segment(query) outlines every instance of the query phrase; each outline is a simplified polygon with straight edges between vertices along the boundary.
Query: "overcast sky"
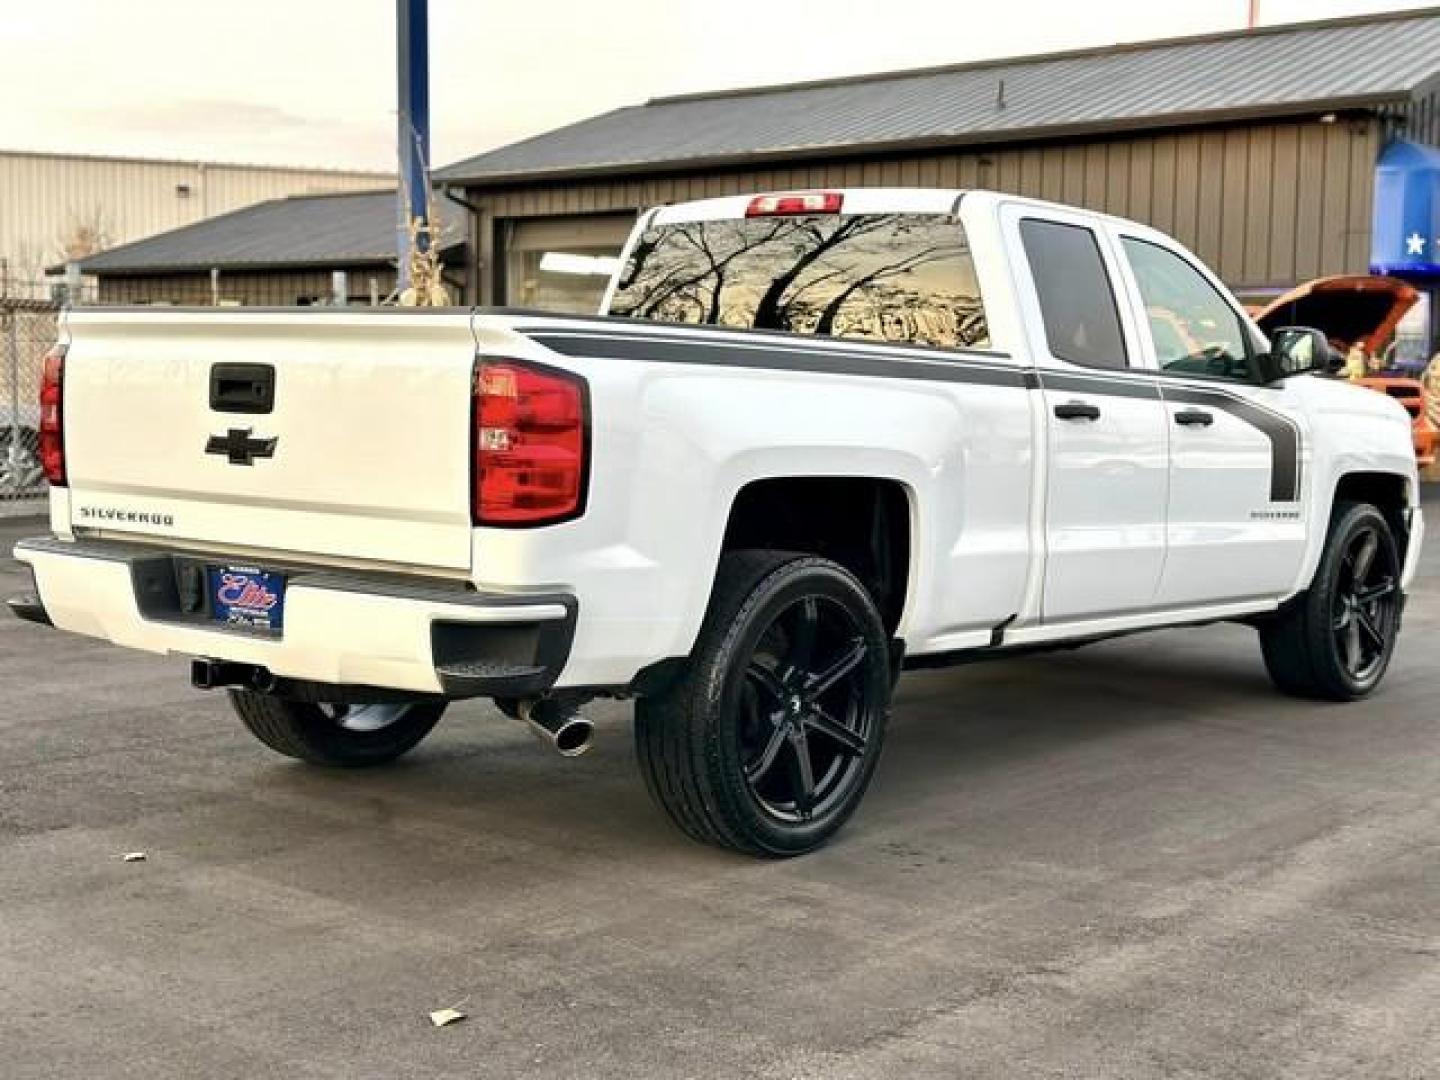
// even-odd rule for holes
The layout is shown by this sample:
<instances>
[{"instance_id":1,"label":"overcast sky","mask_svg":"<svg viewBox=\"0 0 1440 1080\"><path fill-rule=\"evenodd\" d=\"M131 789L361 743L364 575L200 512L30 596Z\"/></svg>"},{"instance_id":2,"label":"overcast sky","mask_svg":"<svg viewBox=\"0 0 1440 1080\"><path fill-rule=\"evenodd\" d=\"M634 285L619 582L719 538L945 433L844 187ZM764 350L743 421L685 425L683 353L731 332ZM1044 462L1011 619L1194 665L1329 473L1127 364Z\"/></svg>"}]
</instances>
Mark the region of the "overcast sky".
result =
<instances>
[{"instance_id":1,"label":"overcast sky","mask_svg":"<svg viewBox=\"0 0 1440 1080\"><path fill-rule=\"evenodd\" d=\"M1247 0L987 0L708 0L430 0L433 158L439 165L613 108L659 95L954 62L1243 27ZM0 148L392 169L395 81L392 0L0 0ZM1260 0L1262 24L1425 6L1429 0Z\"/></svg>"}]
</instances>

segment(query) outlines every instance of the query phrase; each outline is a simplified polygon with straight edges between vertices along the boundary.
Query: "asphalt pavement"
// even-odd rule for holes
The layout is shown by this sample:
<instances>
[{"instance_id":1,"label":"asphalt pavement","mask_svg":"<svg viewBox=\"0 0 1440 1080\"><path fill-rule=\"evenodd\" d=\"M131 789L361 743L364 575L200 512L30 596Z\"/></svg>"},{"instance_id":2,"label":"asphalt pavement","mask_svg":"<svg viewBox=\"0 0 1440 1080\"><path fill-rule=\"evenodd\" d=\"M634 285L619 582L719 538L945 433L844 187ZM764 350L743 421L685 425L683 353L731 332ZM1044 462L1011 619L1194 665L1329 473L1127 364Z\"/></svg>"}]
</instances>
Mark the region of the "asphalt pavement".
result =
<instances>
[{"instance_id":1,"label":"asphalt pavement","mask_svg":"<svg viewBox=\"0 0 1440 1080\"><path fill-rule=\"evenodd\" d=\"M830 848L788 863L755 862L689 843L649 803L632 756L628 708L598 705L599 744L588 757L564 761L485 703L460 705L413 755L386 771L336 774L278 758L244 733L222 696L190 690L184 661L133 653L3 618L0 634L0 1078L639 1078L1436 1077L1440 1064L1440 493L1430 493L1431 541L1392 672L1375 698L1354 706L1313 705L1276 696L1265 678L1254 633L1237 625L1165 632L1029 659L906 676L900 686L885 757L862 810ZM0 596L19 590L22 568L0 554ZM468 1018L436 1029L426 1014L448 1006ZM2 525L2 549L37 526Z\"/></svg>"}]
</instances>

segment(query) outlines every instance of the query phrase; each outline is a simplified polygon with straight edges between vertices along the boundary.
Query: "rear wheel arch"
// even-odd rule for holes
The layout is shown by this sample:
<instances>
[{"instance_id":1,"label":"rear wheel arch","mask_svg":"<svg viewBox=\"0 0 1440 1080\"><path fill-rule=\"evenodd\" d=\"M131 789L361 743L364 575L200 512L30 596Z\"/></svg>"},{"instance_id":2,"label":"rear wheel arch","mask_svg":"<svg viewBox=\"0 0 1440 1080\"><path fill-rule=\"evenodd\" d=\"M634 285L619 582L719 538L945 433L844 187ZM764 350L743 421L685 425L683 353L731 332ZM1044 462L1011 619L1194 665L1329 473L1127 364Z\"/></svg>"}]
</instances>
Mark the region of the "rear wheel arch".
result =
<instances>
[{"instance_id":1,"label":"rear wheel arch","mask_svg":"<svg viewBox=\"0 0 1440 1080\"><path fill-rule=\"evenodd\" d=\"M727 553L744 550L773 550L813 555L834 561L852 574L870 594L880 612L886 631L894 637L912 592L916 545L915 498L912 488L895 478L867 476L781 476L755 479L740 487L731 503L716 567Z\"/></svg>"}]
</instances>

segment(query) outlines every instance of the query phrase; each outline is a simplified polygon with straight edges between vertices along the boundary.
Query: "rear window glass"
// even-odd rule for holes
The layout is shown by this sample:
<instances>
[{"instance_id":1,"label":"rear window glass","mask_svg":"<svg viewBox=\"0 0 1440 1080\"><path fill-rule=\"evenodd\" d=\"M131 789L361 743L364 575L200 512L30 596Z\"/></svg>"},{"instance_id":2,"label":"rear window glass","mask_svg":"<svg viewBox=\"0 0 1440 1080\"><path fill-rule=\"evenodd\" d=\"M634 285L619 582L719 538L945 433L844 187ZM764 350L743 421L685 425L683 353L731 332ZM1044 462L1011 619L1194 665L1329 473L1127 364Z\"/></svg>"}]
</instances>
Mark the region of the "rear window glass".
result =
<instances>
[{"instance_id":1,"label":"rear window glass","mask_svg":"<svg viewBox=\"0 0 1440 1080\"><path fill-rule=\"evenodd\" d=\"M774 217L667 224L647 231L636 244L622 269L609 312L613 316L952 347L984 347L990 340L969 246L959 222L948 215L887 214Z\"/></svg>"}]
</instances>

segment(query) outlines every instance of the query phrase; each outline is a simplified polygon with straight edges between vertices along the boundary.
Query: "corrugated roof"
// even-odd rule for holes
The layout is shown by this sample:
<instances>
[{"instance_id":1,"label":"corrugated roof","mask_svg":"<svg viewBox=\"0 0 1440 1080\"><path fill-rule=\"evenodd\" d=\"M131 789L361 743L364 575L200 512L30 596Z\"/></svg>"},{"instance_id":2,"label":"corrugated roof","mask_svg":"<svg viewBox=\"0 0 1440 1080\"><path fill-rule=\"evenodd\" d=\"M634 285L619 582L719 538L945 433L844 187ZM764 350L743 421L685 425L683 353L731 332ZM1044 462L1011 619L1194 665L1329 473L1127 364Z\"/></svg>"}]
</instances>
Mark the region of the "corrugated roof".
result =
<instances>
[{"instance_id":1,"label":"corrugated roof","mask_svg":"<svg viewBox=\"0 0 1440 1080\"><path fill-rule=\"evenodd\" d=\"M1420 11L1320 22L817 82L664 98L611 112L450 165L435 174L443 182L519 180L633 171L664 164L686 167L875 150L989 143L1100 130L1123 130L1369 106L1407 100L1440 75L1440 7Z\"/></svg>"},{"instance_id":2,"label":"corrugated roof","mask_svg":"<svg viewBox=\"0 0 1440 1080\"><path fill-rule=\"evenodd\" d=\"M155 157L114 154L72 152L18 148L0 148L0 157L18 157L57 160L142 165L162 165L232 169L263 172L310 173L348 177L361 176L371 178L377 186L395 181L394 173L383 170L302 164L288 165L281 163L231 160Z\"/></svg>"},{"instance_id":3,"label":"corrugated roof","mask_svg":"<svg viewBox=\"0 0 1440 1080\"><path fill-rule=\"evenodd\" d=\"M396 258L396 197L393 191L292 196L264 202L147 238L80 260L83 272L95 274L205 270L211 267L230 268L339 267L391 262ZM439 199L435 210L444 224L442 249L452 249L463 242L463 226Z\"/></svg>"}]
</instances>

